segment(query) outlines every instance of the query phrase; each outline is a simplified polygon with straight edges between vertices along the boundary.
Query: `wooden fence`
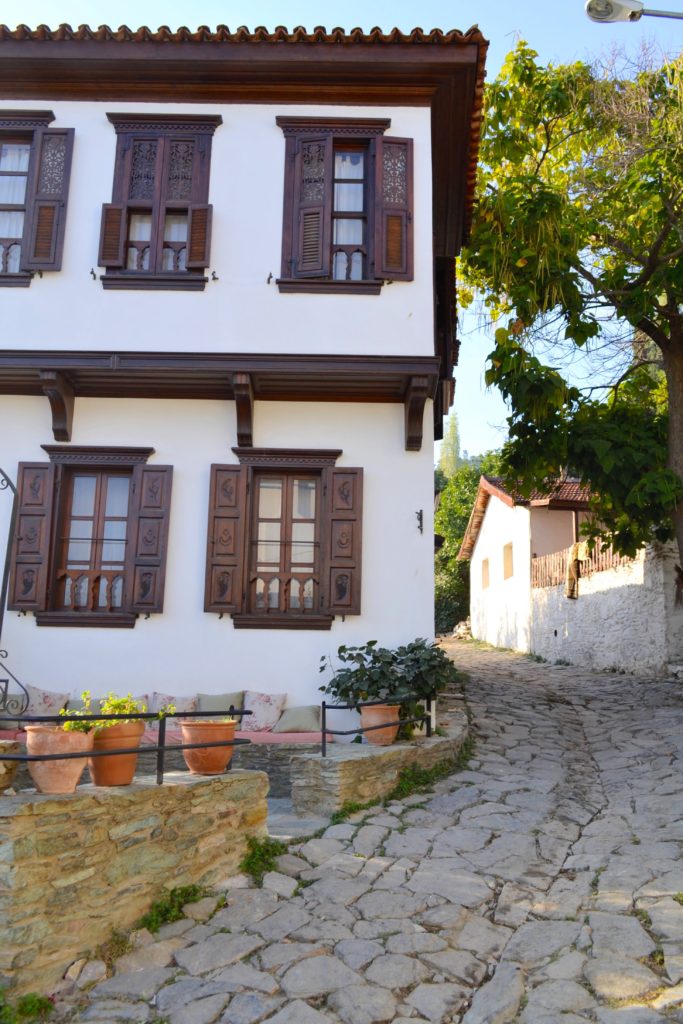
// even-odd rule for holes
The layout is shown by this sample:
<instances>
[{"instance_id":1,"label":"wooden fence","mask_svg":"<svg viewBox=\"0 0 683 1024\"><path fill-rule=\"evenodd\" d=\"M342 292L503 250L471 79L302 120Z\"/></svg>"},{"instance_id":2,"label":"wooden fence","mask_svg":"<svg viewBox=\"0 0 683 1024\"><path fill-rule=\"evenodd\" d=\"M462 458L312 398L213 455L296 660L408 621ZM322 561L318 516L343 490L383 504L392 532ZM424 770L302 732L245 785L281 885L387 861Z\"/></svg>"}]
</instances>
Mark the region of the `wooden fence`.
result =
<instances>
[{"instance_id":1,"label":"wooden fence","mask_svg":"<svg viewBox=\"0 0 683 1024\"><path fill-rule=\"evenodd\" d=\"M532 588L545 588L564 584L566 580L567 562L572 547L563 550L542 556L532 557L531 576L531 582ZM581 563L581 576L586 577L595 573L632 563L636 559L619 555L611 547L603 551L594 550L587 559Z\"/></svg>"}]
</instances>

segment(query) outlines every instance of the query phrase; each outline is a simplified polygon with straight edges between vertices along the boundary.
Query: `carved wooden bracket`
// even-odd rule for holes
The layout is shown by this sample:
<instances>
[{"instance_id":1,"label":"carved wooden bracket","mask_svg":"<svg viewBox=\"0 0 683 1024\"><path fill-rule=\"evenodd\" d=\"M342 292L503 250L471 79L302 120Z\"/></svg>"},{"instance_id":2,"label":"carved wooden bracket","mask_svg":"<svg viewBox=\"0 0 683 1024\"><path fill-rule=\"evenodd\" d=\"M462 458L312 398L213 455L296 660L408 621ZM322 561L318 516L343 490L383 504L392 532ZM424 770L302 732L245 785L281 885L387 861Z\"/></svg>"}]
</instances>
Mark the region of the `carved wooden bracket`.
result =
<instances>
[{"instance_id":1,"label":"carved wooden bracket","mask_svg":"<svg viewBox=\"0 0 683 1024\"><path fill-rule=\"evenodd\" d=\"M236 405L237 423L237 433L238 447L253 447L253 430L254 408L253 387L250 373L239 373L233 374L233 388Z\"/></svg>"},{"instance_id":2,"label":"carved wooden bracket","mask_svg":"<svg viewBox=\"0 0 683 1024\"><path fill-rule=\"evenodd\" d=\"M43 391L50 403L52 415L52 427L54 439L58 441L67 442L71 440L74 405L74 390L70 382L62 373L55 371L40 371L40 378Z\"/></svg>"},{"instance_id":3,"label":"carved wooden bracket","mask_svg":"<svg viewBox=\"0 0 683 1024\"><path fill-rule=\"evenodd\" d=\"M404 402L405 416L405 449L409 451L420 451L422 446L424 409L427 398L430 397L430 382L427 376L412 376L406 390Z\"/></svg>"}]
</instances>

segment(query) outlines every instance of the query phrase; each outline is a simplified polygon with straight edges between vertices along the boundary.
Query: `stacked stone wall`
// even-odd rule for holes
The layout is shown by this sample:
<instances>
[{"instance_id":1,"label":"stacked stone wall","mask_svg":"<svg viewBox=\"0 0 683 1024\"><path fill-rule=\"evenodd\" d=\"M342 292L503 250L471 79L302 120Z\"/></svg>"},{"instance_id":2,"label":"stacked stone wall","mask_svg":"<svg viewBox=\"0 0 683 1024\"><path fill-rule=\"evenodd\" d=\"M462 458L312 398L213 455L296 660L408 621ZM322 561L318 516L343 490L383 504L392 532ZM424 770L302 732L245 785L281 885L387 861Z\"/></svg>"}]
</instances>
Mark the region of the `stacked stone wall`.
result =
<instances>
[{"instance_id":1,"label":"stacked stone wall","mask_svg":"<svg viewBox=\"0 0 683 1024\"><path fill-rule=\"evenodd\" d=\"M0 798L0 983L19 993L31 990L49 991L72 961L109 939L113 929L129 929L165 889L192 884L212 886L235 874L247 848L247 836L266 834L268 780L262 773L235 771L215 778L171 774L159 788L151 776L121 788L80 787L74 795L54 797L29 792Z\"/></svg>"}]
</instances>

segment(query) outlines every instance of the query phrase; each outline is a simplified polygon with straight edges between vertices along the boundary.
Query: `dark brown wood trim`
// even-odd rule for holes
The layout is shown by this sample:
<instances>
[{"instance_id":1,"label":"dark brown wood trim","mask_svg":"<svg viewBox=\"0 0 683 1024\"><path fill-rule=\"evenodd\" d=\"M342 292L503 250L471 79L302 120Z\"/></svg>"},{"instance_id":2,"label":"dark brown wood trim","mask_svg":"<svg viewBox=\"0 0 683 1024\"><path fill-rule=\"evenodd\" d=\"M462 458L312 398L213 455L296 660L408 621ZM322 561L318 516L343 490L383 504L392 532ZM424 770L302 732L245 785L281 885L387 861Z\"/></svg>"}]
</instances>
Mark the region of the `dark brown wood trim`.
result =
<instances>
[{"instance_id":1,"label":"dark brown wood trim","mask_svg":"<svg viewBox=\"0 0 683 1024\"><path fill-rule=\"evenodd\" d=\"M53 436L56 441L68 442L71 440L74 406L74 389L67 377L62 373L48 370L39 372L43 390L49 401L51 406Z\"/></svg>"},{"instance_id":2,"label":"dark brown wood trim","mask_svg":"<svg viewBox=\"0 0 683 1024\"><path fill-rule=\"evenodd\" d=\"M311 615L297 615L271 614L260 616L240 613L231 616L235 629L266 629L289 630L330 630L334 617Z\"/></svg>"},{"instance_id":3,"label":"dark brown wood trim","mask_svg":"<svg viewBox=\"0 0 683 1024\"><path fill-rule=\"evenodd\" d=\"M15 273L11 274L0 274L0 287L16 287L25 288L29 287L34 275L31 273L21 274L23 273Z\"/></svg>"},{"instance_id":4,"label":"dark brown wood trim","mask_svg":"<svg viewBox=\"0 0 683 1024\"><path fill-rule=\"evenodd\" d=\"M409 451L421 451L423 435L424 408L427 399L430 395L429 378L422 376L414 376L410 381L406 393L404 406L405 410L405 449Z\"/></svg>"},{"instance_id":5,"label":"dark brown wood trim","mask_svg":"<svg viewBox=\"0 0 683 1024\"><path fill-rule=\"evenodd\" d=\"M153 447L135 447L81 446L71 445L67 448L60 446L46 444L41 446L48 455L51 462L64 465L68 464L87 465L114 465L130 467L146 463L155 450Z\"/></svg>"},{"instance_id":6,"label":"dark brown wood trim","mask_svg":"<svg viewBox=\"0 0 683 1024\"><path fill-rule=\"evenodd\" d=\"M235 446L231 449L237 457L240 464L255 467L272 467L276 468L285 467L292 469L331 466L335 465L339 457L343 454L343 450L296 449L290 448L244 448Z\"/></svg>"},{"instance_id":7,"label":"dark brown wood trim","mask_svg":"<svg viewBox=\"0 0 683 1024\"><path fill-rule=\"evenodd\" d=\"M164 275L146 275L111 271L99 277L105 290L146 290L179 291L204 291L209 279L202 275L189 272Z\"/></svg>"},{"instance_id":8,"label":"dark brown wood trim","mask_svg":"<svg viewBox=\"0 0 683 1024\"><path fill-rule=\"evenodd\" d=\"M280 278L275 280L281 293L307 293L330 294L352 294L379 295L384 282L379 280L351 281L339 281L328 279L313 279L309 278L293 279L286 279Z\"/></svg>"},{"instance_id":9,"label":"dark brown wood trim","mask_svg":"<svg viewBox=\"0 0 683 1024\"><path fill-rule=\"evenodd\" d=\"M233 376L233 388L236 404L237 434L238 446L251 448L253 444L254 416L254 399L252 382L249 374L236 372Z\"/></svg>"},{"instance_id":10,"label":"dark brown wood trim","mask_svg":"<svg viewBox=\"0 0 683 1024\"><path fill-rule=\"evenodd\" d=\"M37 626L62 627L121 628L134 628L138 617L135 613L108 613L104 614L56 611L35 612L34 614Z\"/></svg>"},{"instance_id":11,"label":"dark brown wood trim","mask_svg":"<svg viewBox=\"0 0 683 1024\"><path fill-rule=\"evenodd\" d=\"M142 132L149 134L189 133L193 135L202 134L213 135L216 129L224 122L221 115L188 115L119 113L106 113L107 118L114 127L117 134L132 132Z\"/></svg>"},{"instance_id":12,"label":"dark brown wood trim","mask_svg":"<svg viewBox=\"0 0 683 1024\"><path fill-rule=\"evenodd\" d=\"M47 127L55 118L54 112L49 110L8 110L4 109L0 111L0 129L24 130L27 129L31 130L36 128Z\"/></svg>"},{"instance_id":13,"label":"dark brown wood trim","mask_svg":"<svg viewBox=\"0 0 683 1024\"><path fill-rule=\"evenodd\" d=\"M282 130L285 137L302 134L316 134L327 133L337 136L366 138L383 134L391 125L391 118L354 118L294 116L276 116L276 123Z\"/></svg>"}]
</instances>

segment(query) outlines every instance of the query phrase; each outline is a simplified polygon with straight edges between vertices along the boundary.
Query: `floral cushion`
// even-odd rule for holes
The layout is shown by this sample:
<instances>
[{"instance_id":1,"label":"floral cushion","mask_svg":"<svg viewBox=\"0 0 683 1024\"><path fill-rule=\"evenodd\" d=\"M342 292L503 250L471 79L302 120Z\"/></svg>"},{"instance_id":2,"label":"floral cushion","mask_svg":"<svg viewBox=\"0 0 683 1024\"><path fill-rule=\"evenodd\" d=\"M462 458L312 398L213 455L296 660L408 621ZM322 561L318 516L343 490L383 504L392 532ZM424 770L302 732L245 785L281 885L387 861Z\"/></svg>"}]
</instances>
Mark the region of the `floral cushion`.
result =
<instances>
[{"instance_id":1,"label":"floral cushion","mask_svg":"<svg viewBox=\"0 0 683 1024\"><path fill-rule=\"evenodd\" d=\"M57 715L66 705L69 698L69 693L60 693L46 690L27 684L25 688L28 694L29 699L29 703L27 711L27 715Z\"/></svg>"},{"instance_id":2,"label":"floral cushion","mask_svg":"<svg viewBox=\"0 0 683 1024\"><path fill-rule=\"evenodd\" d=\"M176 714L173 718L169 716L168 721L175 723L175 718L183 716L197 710L197 696L183 697L158 692L154 691L152 694L144 695L140 699L147 704L148 712L155 713L159 713L165 706L174 705ZM146 728L150 728L154 729L158 727L158 723L153 720L146 719Z\"/></svg>"},{"instance_id":3,"label":"floral cushion","mask_svg":"<svg viewBox=\"0 0 683 1024\"><path fill-rule=\"evenodd\" d=\"M244 694L244 710L253 712L242 719L241 730L245 732L251 732L271 730L279 719L287 699L287 694L267 694L246 690Z\"/></svg>"}]
</instances>

